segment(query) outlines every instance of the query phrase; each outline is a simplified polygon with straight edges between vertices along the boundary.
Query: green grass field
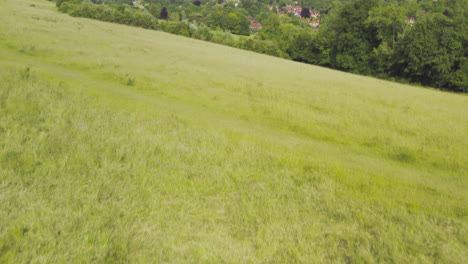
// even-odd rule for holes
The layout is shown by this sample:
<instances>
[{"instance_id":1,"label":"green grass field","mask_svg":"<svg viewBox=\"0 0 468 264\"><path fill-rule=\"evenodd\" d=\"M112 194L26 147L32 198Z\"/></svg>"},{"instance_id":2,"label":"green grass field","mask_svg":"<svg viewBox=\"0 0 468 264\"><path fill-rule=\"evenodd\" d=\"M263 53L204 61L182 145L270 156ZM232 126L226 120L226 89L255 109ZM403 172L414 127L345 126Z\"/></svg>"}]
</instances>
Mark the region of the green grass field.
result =
<instances>
[{"instance_id":1,"label":"green grass field","mask_svg":"<svg viewBox=\"0 0 468 264\"><path fill-rule=\"evenodd\" d=\"M397 263L467 263L468 256L468 98L463 95L404 85L340 72L154 31L72 17L57 12L53 2L39 0L0 0L0 263Z\"/></svg>"}]
</instances>

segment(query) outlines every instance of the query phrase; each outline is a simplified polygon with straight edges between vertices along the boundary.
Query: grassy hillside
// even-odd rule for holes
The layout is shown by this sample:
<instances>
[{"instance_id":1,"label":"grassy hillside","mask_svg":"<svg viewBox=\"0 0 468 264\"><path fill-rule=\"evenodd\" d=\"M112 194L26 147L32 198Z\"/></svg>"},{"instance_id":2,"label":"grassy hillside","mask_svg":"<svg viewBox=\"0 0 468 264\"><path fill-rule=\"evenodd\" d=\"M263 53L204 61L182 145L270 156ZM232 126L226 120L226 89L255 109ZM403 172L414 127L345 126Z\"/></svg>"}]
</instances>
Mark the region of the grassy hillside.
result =
<instances>
[{"instance_id":1,"label":"grassy hillside","mask_svg":"<svg viewBox=\"0 0 468 264\"><path fill-rule=\"evenodd\" d=\"M0 263L91 262L224 263L465 263L468 258L468 97L461 95L402 85L293 62L159 32L71 17L56 12L53 2L39 0L2 0L0 4Z\"/></svg>"}]
</instances>

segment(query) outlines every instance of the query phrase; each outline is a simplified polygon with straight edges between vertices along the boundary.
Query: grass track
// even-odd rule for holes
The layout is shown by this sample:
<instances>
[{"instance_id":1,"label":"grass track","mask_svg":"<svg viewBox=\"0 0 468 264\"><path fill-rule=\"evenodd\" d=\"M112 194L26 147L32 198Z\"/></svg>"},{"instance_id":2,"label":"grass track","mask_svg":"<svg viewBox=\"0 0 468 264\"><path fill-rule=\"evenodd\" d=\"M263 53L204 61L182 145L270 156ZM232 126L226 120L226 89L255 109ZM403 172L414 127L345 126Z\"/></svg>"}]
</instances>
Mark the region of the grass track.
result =
<instances>
[{"instance_id":1,"label":"grass track","mask_svg":"<svg viewBox=\"0 0 468 264\"><path fill-rule=\"evenodd\" d=\"M468 257L467 206L468 143L467 96L402 85L293 62L158 32L70 17L56 12L52 2L36 0L6 1L0 2L0 229L0 262L159 262L266 263L357 262L464 263Z\"/></svg>"}]
</instances>

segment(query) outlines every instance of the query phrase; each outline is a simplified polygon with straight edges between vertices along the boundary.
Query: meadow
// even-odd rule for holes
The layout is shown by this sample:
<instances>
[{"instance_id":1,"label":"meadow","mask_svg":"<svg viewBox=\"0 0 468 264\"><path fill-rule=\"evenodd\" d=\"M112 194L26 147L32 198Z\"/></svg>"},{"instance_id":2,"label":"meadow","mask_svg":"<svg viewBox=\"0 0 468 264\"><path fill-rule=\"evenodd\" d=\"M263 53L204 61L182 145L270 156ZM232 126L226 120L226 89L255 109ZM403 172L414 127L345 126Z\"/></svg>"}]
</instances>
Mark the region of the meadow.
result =
<instances>
[{"instance_id":1,"label":"meadow","mask_svg":"<svg viewBox=\"0 0 468 264\"><path fill-rule=\"evenodd\" d=\"M57 12L53 2L38 0L1 0L0 5L0 263L384 263L467 263L468 252L468 99L465 95L406 85L341 72L155 31L72 17Z\"/></svg>"}]
</instances>

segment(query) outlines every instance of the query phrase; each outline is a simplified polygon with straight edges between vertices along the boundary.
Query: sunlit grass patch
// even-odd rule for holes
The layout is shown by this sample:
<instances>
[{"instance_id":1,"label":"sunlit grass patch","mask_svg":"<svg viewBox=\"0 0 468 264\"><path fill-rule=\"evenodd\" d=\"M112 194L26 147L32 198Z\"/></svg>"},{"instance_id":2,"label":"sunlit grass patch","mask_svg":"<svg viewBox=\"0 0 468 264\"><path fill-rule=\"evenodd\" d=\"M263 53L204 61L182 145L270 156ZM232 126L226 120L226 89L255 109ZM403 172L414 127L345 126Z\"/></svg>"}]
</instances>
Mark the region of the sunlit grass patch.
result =
<instances>
[{"instance_id":1,"label":"sunlit grass patch","mask_svg":"<svg viewBox=\"0 0 468 264\"><path fill-rule=\"evenodd\" d=\"M157 32L69 17L56 12L51 2L35 0L0 1L0 35L0 44L0 262L130 262L287 263L340 262L411 263L426 262L463 263L467 258L467 183L466 96L396 84L338 72ZM26 30L34 23L36 30ZM32 53L27 47L36 47Z\"/></svg>"}]
</instances>

